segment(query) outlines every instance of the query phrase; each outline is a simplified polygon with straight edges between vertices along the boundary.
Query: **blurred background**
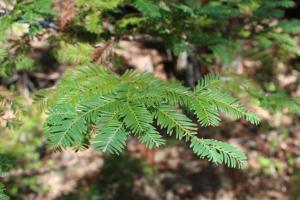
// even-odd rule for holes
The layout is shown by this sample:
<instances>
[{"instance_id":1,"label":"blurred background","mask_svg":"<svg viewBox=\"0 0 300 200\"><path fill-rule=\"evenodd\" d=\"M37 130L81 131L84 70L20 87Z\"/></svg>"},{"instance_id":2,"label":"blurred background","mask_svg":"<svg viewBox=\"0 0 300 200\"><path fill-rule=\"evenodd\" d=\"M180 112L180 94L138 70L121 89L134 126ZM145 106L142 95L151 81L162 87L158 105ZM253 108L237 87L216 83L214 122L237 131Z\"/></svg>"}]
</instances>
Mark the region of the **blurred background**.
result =
<instances>
[{"instance_id":1,"label":"blurred background","mask_svg":"<svg viewBox=\"0 0 300 200\"><path fill-rule=\"evenodd\" d=\"M46 17L36 25L36 15L27 16L25 10L19 21L11 26L8 32L1 32L10 39L1 40L0 47L9 47L9 52L6 56L7 61L1 58L0 73L0 143L1 182L6 186L5 193L14 200L97 200L120 199L179 200L183 199L200 200L222 199L226 200L237 199L259 199L300 200L300 123L299 119L300 107L300 71L299 47L300 35L300 2L296 1L290 6L272 7L272 12L282 11L280 14L268 17L269 12L261 13L263 19L255 24L249 19L260 5L261 1L250 1L239 5L240 16L221 19L205 14L209 17L199 23L208 34L224 33L227 39L237 42L226 46L194 43L186 49L181 40L171 47L155 35L149 36L154 30L145 33L140 31L156 21L147 23L133 17L139 10L129 6L123 7L114 12L104 12L105 19L100 27L88 26L86 12L90 12L88 7L89 1L66 0L53 2L50 7L56 11L54 17ZM128 139L126 150L119 156L100 153L90 148L76 152L70 149L54 152L47 144L47 140L43 133L43 122L46 117L38 101L39 90L56 86L67 68L73 68L78 64L82 64L87 56L121 74L127 69L135 69L149 72L164 80L177 80L192 88L198 80L210 71L219 73L225 78L229 79L228 86L235 90L246 107L257 114L263 122L257 127L243 121L235 121L225 118L220 127L200 128L199 133L202 137L209 136L220 140L227 141L245 152L248 158L248 168L244 170L231 169L224 166L216 166L195 156L185 143L178 142L169 138L166 146L150 150L133 138ZM13 9L17 2L0 0L1 20ZM225 1L193 1L212 6L227 5ZM93 44L92 52L85 46L69 46L79 41ZM65 54L74 54L79 60L71 64ZM246 86L248 94L238 86ZM235 4L240 1L229 1L228 5ZM101 39L94 34L102 34ZM255 29L264 30L263 34ZM178 19L173 24L182 22ZM103 27L103 32L96 32ZM185 13L191 11L186 7ZM256 34L251 34L252 28ZM188 48L193 48L192 54Z\"/></svg>"}]
</instances>

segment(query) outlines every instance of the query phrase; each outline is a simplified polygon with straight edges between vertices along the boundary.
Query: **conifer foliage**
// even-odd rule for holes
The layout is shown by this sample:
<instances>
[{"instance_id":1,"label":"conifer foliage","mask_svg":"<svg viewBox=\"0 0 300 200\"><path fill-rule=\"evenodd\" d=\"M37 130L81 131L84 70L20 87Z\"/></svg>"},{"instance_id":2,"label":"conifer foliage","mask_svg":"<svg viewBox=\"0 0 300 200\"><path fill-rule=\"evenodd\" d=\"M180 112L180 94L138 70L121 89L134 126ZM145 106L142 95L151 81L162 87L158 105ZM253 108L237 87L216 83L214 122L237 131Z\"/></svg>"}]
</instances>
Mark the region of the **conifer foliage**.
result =
<instances>
[{"instance_id":1,"label":"conifer foliage","mask_svg":"<svg viewBox=\"0 0 300 200\"><path fill-rule=\"evenodd\" d=\"M244 154L227 143L210 139L201 139L197 137L197 124L189 117L197 116L198 122L203 126L217 126L220 122L220 113L225 113L235 119L244 118L254 124L259 124L259 119L252 113L247 112L241 104L222 87L222 80L215 74L208 75L202 79L194 90L187 88L176 82L165 82L148 74L135 71L127 71L121 77L97 65L81 66L74 72L66 76L58 86L54 96L59 96L58 102L50 103L50 108L47 113L48 117L44 125L51 144L58 148L73 147L80 148L89 144L97 150L118 154L125 148L127 136L134 136L149 148L158 147L165 144L164 131L170 136L174 135L176 139L188 141L192 149L199 156L217 164L223 163L230 167L241 168L246 167L246 158Z\"/></svg>"},{"instance_id":2,"label":"conifer foliage","mask_svg":"<svg viewBox=\"0 0 300 200\"><path fill-rule=\"evenodd\" d=\"M230 64L237 49L241 49L243 43L254 39L258 44L252 49L259 51L274 49L284 55L296 56L300 54L297 43L292 36L300 31L299 20L288 21L280 20L284 15L284 9L293 7L295 3L290 0L258 0L254 1L244 0L230 0L226 1L212 0L207 1L191 0L73 0L74 5L71 10L66 9L55 24L57 13L52 10L53 0L31 0L12 3L12 9L0 17L0 76L9 76L20 71L31 71L37 64L35 59L27 55L32 49L30 40L50 28L55 30L49 42L54 49L56 59L61 63L85 66L78 67L74 73L69 73L52 92L50 96L47 92L49 108L47 112L48 117L45 123L45 130L51 144L57 148L73 147L77 149L90 145L97 150L119 154L124 149L128 136L134 136L150 148L162 146L165 142L165 134L186 141L197 155L217 164L223 163L230 167L243 168L246 164L246 158L244 154L228 144L210 139L202 139L197 136L198 125L205 127L220 125L222 112L236 120L243 118L253 124L258 124L259 120L254 113L247 112L243 105L224 87L224 81L217 74L210 74L202 78L194 89L185 87L175 81L164 82L145 73L129 71L120 76L95 64L95 44L101 41L118 41L129 36L141 35L157 38L169 49L173 51L174 56L184 52L191 54L197 54L198 58L208 65L217 60L224 64ZM267 108L271 99L279 99L276 95L266 98L263 94L257 97ZM287 101L278 107L299 107L298 98L291 104ZM16 33L17 38L10 38L17 29L25 29ZM272 19L277 19L279 23L269 26ZM286 100L290 96L279 95Z\"/></svg>"}]
</instances>

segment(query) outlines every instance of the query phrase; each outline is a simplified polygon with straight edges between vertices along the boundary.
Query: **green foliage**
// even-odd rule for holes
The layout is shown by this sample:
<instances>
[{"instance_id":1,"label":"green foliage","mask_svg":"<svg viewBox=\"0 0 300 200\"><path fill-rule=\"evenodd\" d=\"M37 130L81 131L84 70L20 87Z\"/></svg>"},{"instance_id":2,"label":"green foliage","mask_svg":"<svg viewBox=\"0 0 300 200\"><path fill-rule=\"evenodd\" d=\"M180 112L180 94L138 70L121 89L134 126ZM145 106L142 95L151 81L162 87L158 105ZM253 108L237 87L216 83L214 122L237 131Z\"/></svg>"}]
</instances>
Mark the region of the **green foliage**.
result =
<instances>
[{"instance_id":1,"label":"green foliage","mask_svg":"<svg viewBox=\"0 0 300 200\"><path fill-rule=\"evenodd\" d=\"M2 62L7 55L7 50L5 48L1 48L0 51L0 62Z\"/></svg>"},{"instance_id":2,"label":"green foliage","mask_svg":"<svg viewBox=\"0 0 300 200\"><path fill-rule=\"evenodd\" d=\"M300 31L300 20L294 19L292 20L285 20L281 21L279 25L283 30L284 32L289 33L299 33Z\"/></svg>"},{"instance_id":3,"label":"green foliage","mask_svg":"<svg viewBox=\"0 0 300 200\"><path fill-rule=\"evenodd\" d=\"M30 35L34 35L41 32L43 28L40 23L42 21L45 19L48 19L53 17L57 14L53 11L52 6L52 0L34 0L29 1L22 1L13 6L13 10L11 10L8 14L3 17L0 18L0 23L1 33L3 33L3 39L5 39L5 33L11 26L14 22L17 22L30 25L29 26L29 30L28 34Z\"/></svg>"},{"instance_id":4,"label":"green foliage","mask_svg":"<svg viewBox=\"0 0 300 200\"><path fill-rule=\"evenodd\" d=\"M0 199L3 200L9 200L9 197L3 192L5 192L5 188L3 184L1 182L0 184Z\"/></svg>"},{"instance_id":5,"label":"green foliage","mask_svg":"<svg viewBox=\"0 0 300 200\"><path fill-rule=\"evenodd\" d=\"M32 58L23 56L22 57L20 56L16 58L15 57L15 61L16 69L19 70L29 70L33 69L34 61Z\"/></svg>"},{"instance_id":6,"label":"green foliage","mask_svg":"<svg viewBox=\"0 0 300 200\"><path fill-rule=\"evenodd\" d=\"M12 168L12 164L10 159L5 155L4 154L0 154L0 177L6 172L10 170ZM5 193L5 189L6 191L4 184L3 185L0 181L0 200L8 200L10 199Z\"/></svg>"},{"instance_id":7,"label":"green foliage","mask_svg":"<svg viewBox=\"0 0 300 200\"><path fill-rule=\"evenodd\" d=\"M226 89L224 83L218 75L210 74L205 77L199 81L197 88L196 86L196 91L199 95L202 101L196 102L193 109L201 111L203 112L199 112L197 116L199 120L201 125L206 126L215 126L219 125L220 119L218 112L223 112L235 119L240 119L238 118L245 117L249 121L254 124L260 123L256 116L251 113L245 111L244 107L240 104L236 98L227 94Z\"/></svg>"},{"instance_id":8,"label":"green foliage","mask_svg":"<svg viewBox=\"0 0 300 200\"><path fill-rule=\"evenodd\" d=\"M46 19L51 18L55 16L55 12L53 11L52 6L53 1L51 0L35 0L33 1L21 3L17 5L17 9L19 7L23 14L21 18L20 22L24 23L29 24L29 34L32 35L36 35L36 34L41 32L43 29L42 25L39 23L44 19Z\"/></svg>"},{"instance_id":9,"label":"green foliage","mask_svg":"<svg viewBox=\"0 0 300 200\"><path fill-rule=\"evenodd\" d=\"M192 135L196 134L196 127L194 123L188 118L184 115L179 113L178 112L174 107L169 106L165 105L167 106L161 106L157 108L156 107L155 117L157 120L158 125L159 125L163 128L167 128L167 132L170 136L174 131L176 134L176 138L182 140L185 136L188 141Z\"/></svg>"},{"instance_id":10,"label":"green foliage","mask_svg":"<svg viewBox=\"0 0 300 200\"><path fill-rule=\"evenodd\" d=\"M284 15L284 9L292 7L296 4L291 0L279 1L264 0L252 1L245 0L231 1L219 1L211 0L205 3L194 0L184 1L143 0L134 0L126 1L122 0L104 1L91 0L87 1L77 0L77 5L80 7L78 17L73 20L74 28L82 27L89 32L101 37L105 38L109 35L118 38L122 38L124 34L146 34L161 37L173 51L177 55L186 50L193 51L193 46L200 46L211 50L208 54L213 54L214 58L219 60L223 64L230 64L236 56L237 50L239 50L247 39L255 39L261 44L267 41L273 45L261 45L265 48L273 48L277 45L279 50L284 51L292 55L298 55L299 51L297 48L295 39L289 35L297 32L298 23L297 20L289 21L286 20L281 22L281 17ZM125 6L134 7L141 13L126 13ZM280 23L273 26L269 26L270 20L278 19ZM104 20L110 24L114 26L108 26L104 25ZM278 32L278 28L282 28L285 32ZM257 32L255 27L263 27ZM244 25L249 25L245 30Z\"/></svg>"},{"instance_id":11,"label":"green foliage","mask_svg":"<svg viewBox=\"0 0 300 200\"><path fill-rule=\"evenodd\" d=\"M6 193L13 199L17 199L24 190L36 193L44 191L44 184L39 184L37 180L38 176L37 175L31 176L15 176L11 174L11 169L23 171L36 171L40 169L43 162L41 158L43 151L42 149L44 142L42 131L42 126L43 120L40 112L37 112L36 107L28 105L28 100L16 95L7 94L1 91L1 96L3 95L10 100L9 101L7 106L12 106L4 109L0 108L0 122L2 115L2 111L10 111L9 108L13 113L13 119L10 120L6 126L2 127L2 123L0 126L0 137L2 138L0 141L0 173L3 172L3 179L6 189ZM0 96L0 105L4 103ZM49 163L52 161L49 158ZM12 98L14 98L12 102Z\"/></svg>"},{"instance_id":12,"label":"green foliage","mask_svg":"<svg viewBox=\"0 0 300 200\"><path fill-rule=\"evenodd\" d=\"M194 0L175 1L151 0L76 0L76 15L68 25L71 31L53 35L50 46L56 48L55 57L62 64L85 65L76 69L74 73L68 72L56 88L43 93L49 95L43 105L48 108L45 129L49 142L54 148L72 147L77 149L91 145L95 150L119 154L125 149L127 137L133 136L150 148L159 147L165 144L165 134L186 141L197 155L216 164L224 164L230 167L242 168L246 167L246 158L243 153L226 143L210 139L197 138L198 127L219 126L223 113L235 120L244 119L257 126L259 120L255 114L247 111L233 94L226 81L214 74L207 75L200 80L194 89L188 88L174 81L164 82L145 73L129 71L120 76L94 64L95 43L108 39L117 42L126 36L145 35L158 38L177 55L185 51L190 55L196 55L203 64L211 64L218 61L229 66L247 41L256 39L253 49L260 51L271 50L281 56L295 57L300 54L294 35L299 32L299 20L281 20L284 15L284 10L294 6L294 2L289 0L276 1L266 0L236 0L224 1L212 0L205 2ZM32 38L43 32L44 28L41 24L44 20L53 20L56 15L52 8L53 0L39 0L35 1L18 1L10 12L0 18L0 76L8 76L23 70L33 70L37 63L27 53L32 50L30 42ZM261 105L271 110L286 108L299 114L299 98L291 98L286 94L266 94L258 91L254 96L259 100ZM275 19L278 23L270 26Z\"/></svg>"},{"instance_id":13,"label":"green foliage","mask_svg":"<svg viewBox=\"0 0 300 200\"><path fill-rule=\"evenodd\" d=\"M92 60L92 54L93 48L91 45L82 43L76 44L73 45L73 44L62 43L56 55L58 60L63 63L70 64L83 64L90 63Z\"/></svg>"},{"instance_id":14,"label":"green foliage","mask_svg":"<svg viewBox=\"0 0 300 200\"><path fill-rule=\"evenodd\" d=\"M17 72L25 70L28 71L33 71L34 69L35 63L34 63L35 61L30 57L23 55L19 54L21 55L17 55L12 59L7 59L7 60L4 58L2 63L0 63L0 76L8 76L16 73ZM3 53L5 53L4 50Z\"/></svg>"},{"instance_id":15,"label":"green foliage","mask_svg":"<svg viewBox=\"0 0 300 200\"><path fill-rule=\"evenodd\" d=\"M205 158L214 163L219 164L223 163L230 167L237 168L235 167L241 168L245 168L247 165L247 159L245 155L240 151L231 146L227 143L222 142L209 139L201 139L194 137L191 142L191 147L196 154L202 158Z\"/></svg>"},{"instance_id":16,"label":"green foliage","mask_svg":"<svg viewBox=\"0 0 300 200\"><path fill-rule=\"evenodd\" d=\"M88 31L92 33L98 34L102 32L103 31L103 27L102 22L100 18L100 12L93 12L95 13L88 14L85 18L85 26L87 30Z\"/></svg>"},{"instance_id":17,"label":"green foliage","mask_svg":"<svg viewBox=\"0 0 300 200\"><path fill-rule=\"evenodd\" d=\"M212 50L217 59L218 59L224 64L230 64L234 58L235 54L237 51L239 47L239 44L235 43L227 43L229 44L223 43L225 44L218 44L211 47Z\"/></svg>"},{"instance_id":18,"label":"green foliage","mask_svg":"<svg viewBox=\"0 0 300 200\"><path fill-rule=\"evenodd\" d=\"M230 68L237 57L242 58L250 53L262 53L260 58L254 60L267 60L268 66L276 62L287 62L300 55L296 34L300 31L300 20L284 19L286 9L294 6L296 2L289 0L230 0L226 1L214 0L205 1L189 0L75 0L75 9L65 8L64 14L76 14L75 18L67 19L66 27L62 28L55 22L65 20L63 15L57 20L52 7L54 0L21 0L17 1L7 1L11 6L7 13L0 16L0 81L7 82L6 86L20 92L14 78L26 90L35 90L40 80L36 74L30 73L40 64L36 56L35 41L45 41L44 36L49 38L45 57L54 55L59 64L78 66L74 71L69 70L56 87L42 91L38 95L48 97L41 103L48 109L44 129L50 145L55 148L73 148L77 150L90 146L99 151L120 155L126 146L127 137L135 137L149 148L160 147L166 143L166 138L172 136L189 144L192 151L202 159L206 159L215 164L224 164L229 167L244 169L247 165L247 159L244 153L227 143L208 138L198 137L198 127L220 126L223 114L234 120L245 120L256 126L260 121L255 114L247 111L238 99L236 94L246 94L244 100L258 101L260 106L274 112L287 108L290 113L300 114L300 99L280 90L268 94L256 88L243 87L242 79L234 79L230 76L222 77L212 73L199 80L195 88L188 88L175 81L165 82L145 73L129 71L119 75L96 64L95 50L106 50L96 45L100 42L112 41L117 49L119 40L134 40L135 36L145 37L145 44L153 39L166 48L166 52L172 51L173 63L182 52L188 53L188 62L199 61L196 65L204 69L218 65L227 65L221 71ZM24 118L20 121L9 119L4 128L0 127L1 145L6 148L2 151L26 168L35 169L41 166L38 148L42 147L40 115L29 108L24 109L20 105L28 102L9 102L13 115L20 113ZM32 177L25 177L17 187L9 188L7 193L15 195L25 187L35 191L41 190ZM10 170L11 163L4 157L0 156L0 173ZM22 80L24 74L35 78L32 84ZM2 184L0 184L0 198L6 198ZM47 24L51 22L55 30L48 30ZM109 176L114 184L119 177ZM7 134L7 127L13 128L11 134ZM120 162L116 162L117 167L113 166L114 170L120 168ZM7 109L0 108L1 117ZM109 68L119 67L112 62Z\"/></svg>"},{"instance_id":19,"label":"green foliage","mask_svg":"<svg viewBox=\"0 0 300 200\"><path fill-rule=\"evenodd\" d=\"M258 93L255 95L260 101L260 105L265 108L273 112L277 112L282 110L283 109L288 109L289 113L299 114L300 112L300 98L296 96L294 97L287 94L285 92L279 91L280 92L268 93L269 94Z\"/></svg>"},{"instance_id":20,"label":"green foliage","mask_svg":"<svg viewBox=\"0 0 300 200\"><path fill-rule=\"evenodd\" d=\"M150 0L135 0L134 3L135 6L147 16L151 17L149 18L161 17L161 15L159 9L159 8L154 1Z\"/></svg>"},{"instance_id":21,"label":"green foliage","mask_svg":"<svg viewBox=\"0 0 300 200\"><path fill-rule=\"evenodd\" d=\"M81 143L83 139L83 134L86 130L85 122L83 117L78 114L75 110L75 109L66 104L64 105L60 105L50 110L48 114L50 116L47 121L48 126L52 128L50 130L46 129L46 133L51 142L58 146L62 146L65 147L70 146L74 146L77 144Z\"/></svg>"},{"instance_id":22,"label":"green foliage","mask_svg":"<svg viewBox=\"0 0 300 200\"><path fill-rule=\"evenodd\" d=\"M76 0L77 5L86 9L90 9L95 10L93 9L108 10L113 9L117 7L117 6L123 2L123 0L104 0L100 1L96 0Z\"/></svg>"},{"instance_id":23,"label":"green foliage","mask_svg":"<svg viewBox=\"0 0 300 200\"><path fill-rule=\"evenodd\" d=\"M0 40L1 42L6 40L6 32L13 23L15 19L15 17L13 16L7 15L0 18Z\"/></svg>"},{"instance_id":24,"label":"green foliage","mask_svg":"<svg viewBox=\"0 0 300 200\"><path fill-rule=\"evenodd\" d=\"M270 33L270 37L276 41L277 41L281 48L286 51L291 52L297 55L300 55L300 50L299 50L297 42L293 39L290 35L286 34Z\"/></svg>"},{"instance_id":25,"label":"green foliage","mask_svg":"<svg viewBox=\"0 0 300 200\"><path fill-rule=\"evenodd\" d=\"M53 0L32 0L28 1L18 1L17 3L11 2L5 2L12 7L11 10L9 6L8 12L5 15L0 17L0 76L9 76L15 74L21 70L34 70L34 62L31 58L27 56L27 52L30 51L29 44L31 39L23 39L36 36L36 35L41 33L46 29L42 26L44 22L49 23L48 21L57 16L52 7Z\"/></svg>"},{"instance_id":26,"label":"green foliage","mask_svg":"<svg viewBox=\"0 0 300 200\"><path fill-rule=\"evenodd\" d=\"M97 124L97 130L101 130L101 133L96 135L96 136L92 141L92 146L96 149L105 152L117 153L121 152L124 148L126 140L126 131L124 128L123 123L119 121L117 117L117 113L112 113L106 112L108 113L103 113L103 114L98 120L96 124Z\"/></svg>"},{"instance_id":27,"label":"green foliage","mask_svg":"<svg viewBox=\"0 0 300 200\"><path fill-rule=\"evenodd\" d=\"M0 155L0 175L1 175L8 171L12 168L12 163L10 159L9 159L7 155L1 154Z\"/></svg>"},{"instance_id":28,"label":"green foliage","mask_svg":"<svg viewBox=\"0 0 300 200\"><path fill-rule=\"evenodd\" d=\"M249 114L235 98L226 93L222 85L222 81L217 75L209 75L199 82L197 88L193 91L176 83L164 82L148 74L131 71L126 72L123 76L117 76L98 66L85 66L79 68L74 73L67 75L57 88L55 92L61 95L60 101L51 104L45 124L45 128L49 141L56 147L74 147L79 145L84 146L90 142L94 148L105 152L120 153L123 149L128 135L132 135L137 137L150 148L157 147L164 144L164 140L156 128L155 124L166 130L168 135L175 134L178 140L192 141L193 150L202 158L206 158L217 164L224 163L228 166L241 168L245 166L243 154L232 147L216 141L211 141L204 151L201 145L196 144L197 125L183 113L184 110L191 111L198 117L200 124L206 126L219 124L220 118L219 113L225 113L235 119L245 118L256 125L260 120L253 114ZM198 107L206 104L210 107Z\"/></svg>"}]
</instances>

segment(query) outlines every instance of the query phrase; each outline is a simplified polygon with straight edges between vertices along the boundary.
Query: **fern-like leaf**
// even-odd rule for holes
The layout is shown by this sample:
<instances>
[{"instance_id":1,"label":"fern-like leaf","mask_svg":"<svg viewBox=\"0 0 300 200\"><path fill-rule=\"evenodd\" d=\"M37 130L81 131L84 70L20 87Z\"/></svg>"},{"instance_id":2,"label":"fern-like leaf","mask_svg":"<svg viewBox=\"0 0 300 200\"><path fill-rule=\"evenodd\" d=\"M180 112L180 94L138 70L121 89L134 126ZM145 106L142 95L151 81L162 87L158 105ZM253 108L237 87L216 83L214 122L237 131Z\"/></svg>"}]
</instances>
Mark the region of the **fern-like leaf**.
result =
<instances>
[{"instance_id":1,"label":"fern-like leaf","mask_svg":"<svg viewBox=\"0 0 300 200\"><path fill-rule=\"evenodd\" d=\"M244 153L243 152L238 150L234 147L226 143L219 141L208 139L201 139L194 137L191 141L191 147L196 154L202 158L205 158L212 162L216 164L220 164L223 163L229 167L236 168L245 168L247 165L247 159Z\"/></svg>"},{"instance_id":2,"label":"fern-like leaf","mask_svg":"<svg viewBox=\"0 0 300 200\"><path fill-rule=\"evenodd\" d=\"M178 104L183 105L189 105L193 99L194 97L190 90L178 83L172 82L167 84L163 84L159 87L161 87L161 89L165 95L165 97L169 103L176 105Z\"/></svg>"},{"instance_id":3,"label":"fern-like leaf","mask_svg":"<svg viewBox=\"0 0 300 200\"><path fill-rule=\"evenodd\" d=\"M154 115L157 120L158 125L159 125L163 128L167 128L167 132L170 136L174 132L176 133L176 137L177 139L181 139L185 137L187 141L191 136L195 134L196 129L196 125L188 118L184 115L180 113L174 108L171 106L166 105L162 105L162 106L156 108Z\"/></svg>"},{"instance_id":4,"label":"fern-like leaf","mask_svg":"<svg viewBox=\"0 0 300 200\"><path fill-rule=\"evenodd\" d=\"M251 124L258 125L259 125L260 121L260 119L256 114L251 112L247 112L245 115L247 122L248 120Z\"/></svg>"},{"instance_id":5,"label":"fern-like leaf","mask_svg":"<svg viewBox=\"0 0 300 200\"><path fill-rule=\"evenodd\" d=\"M206 94L211 102L215 104L215 105L219 111L227 114L235 119L239 119L244 116L245 112L245 108L239 103L237 99L225 93L217 92L219 91L213 91L215 92L207 93Z\"/></svg>"},{"instance_id":6,"label":"fern-like leaf","mask_svg":"<svg viewBox=\"0 0 300 200\"><path fill-rule=\"evenodd\" d=\"M211 90L220 89L218 88L222 87L222 82L220 76L216 74L212 73L205 75L201 80L199 80L196 88L196 92L200 93L201 92L207 90Z\"/></svg>"},{"instance_id":7,"label":"fern-like leaf","mask_svg":"<svg viewBox=\"0 0 300 200\"><path fill-rule=\"evenodd\" d=\"M121 77L91 64L86 67L81 67L73 73L68 74L58 87L57 91L59 100L55 105L51 105L45 125L50 142L58 147L79 146L89 138L92 146L96 149L104 152L119 153L123 150L126 142L127 135L134 135L149 148L157 147L165 143L164 139L156 129L154 122L166 131L169 136L175 134L177 140L191 141L191 147L201 158L205 158L217 164L225 163L228 167L242 167L246 159L244 155L231 146L221 142L206 139L202 140L196 138L197 126L183 111L188 111L195 114L201 126L217 126L220 122L220 113L225 113L236 119L244 118L254 124L259 122L258 118L252 113L246 112L244 107L226 91L223 85L224 81L216 75L208 75L200 81L196 89L192 90L174 82L164 82L148 74L135 71L127 71ZM89 135L88 126L92 130L96 124L97 135Z\"/></svg>"},{"instance_id":8,"label":"fern-like leaf","mask_svg":"<svg viewBox=\"0 0 300 200\"><path fill-rule=\"evenodd\" d=\"M119 111L121 107L121 104L119 100L114 98L111 96L102 96L90 101L86 101L82 103L78 106L78 110L80 110L82 114L88 122L93 123L95 123L101 112L106 111L110 111L112 112Z\"/></svg>"},{"instance_id":9,"label":"fern-like leaf","mask_svg":"<svg viewBox=\"0 0 300 200\"><path fill-rule=\"evenodd\" d=\"M100 151L113 153L118 154L123 150L125 145L127 136L126 137L126 132L124 128L123 123L118 120L115 113L104 113L99 119L97 123L97 127L98 131L97 135L91 141L93 148Z\"/></svg>"},{"instance_id":10,"label":"fern-like leaf","mask_svg":"<svg viewBox=\"0 0 300 200\"><path fill-rule=\"evenodd\" d=\"M203 126L217 126L219 125L221 120L218 113L217 109L204 97L196 99L194 103L193 101L192 107L198 119L199 123Z\"/></svg>"},{"instance_id":11,"label":"fern-like leaf","mask_svg":"<svg viewBox=\"0 0 300 200\"><path fill-rule=\"evenodd\" d=\"M127 107L124 111L122 115L124 116L124 121L127 127L135 134L139 134L147 132L150 129L152 129L151 124L153 120L151 115L147 109L141 104L131 103L127 102Z\"/></svg>"},{"instance_id":12,"label":"fern-like leaf","mask_svg":"<svg viewBox=\"0 0 300 200\"><path fill-rule=\"evenodd\" d=\"M79 145L82 141L87 130L86 123L83 116L79 115L74 108L68 105L58 105L49 110L48 114L49 116L45 123L46 127L46 132L51 143L58 147L69 147Z\"/></svg>"},{"instance_id":13,"label":"fern-like leaf","mask_svg":"<svg viewBox=\"0 0 300 200\"><path fill-rule=\"evenodd\" d=\"M89 32L93 33L98 34L102 32L103 32L103 27L102 23L100 19L100 12L96 12L88 14L85 18L85 27Z\"/></svg>"},{"instance_id":14,"label":"fern-like leaf","mask_svg":"<svg viewBox=\"0 0 300 200\"><path fill-rule=\"evenodd\" d=\"M151 149L151 148L156 147L158 147L165 144L165 140L162 137L157 131L153 130L150 130L146 132L139 137L139 141L144 144L146 144L147 147Z\"/></svg>"},{"instance_id":15,"label":"fern-like leaf","mask_svg":"<svg viewBox=\"0 0 300 200\"><path fill-rule=\"evenodd\" d=\"M92 53L94 49L91 45L83 43L73 44L62 43L61 46L62 47L58 50L57 55L58 60L62 63L69 64L86 64L91 62L92 60Z\"/></svg>"}]
</instances>

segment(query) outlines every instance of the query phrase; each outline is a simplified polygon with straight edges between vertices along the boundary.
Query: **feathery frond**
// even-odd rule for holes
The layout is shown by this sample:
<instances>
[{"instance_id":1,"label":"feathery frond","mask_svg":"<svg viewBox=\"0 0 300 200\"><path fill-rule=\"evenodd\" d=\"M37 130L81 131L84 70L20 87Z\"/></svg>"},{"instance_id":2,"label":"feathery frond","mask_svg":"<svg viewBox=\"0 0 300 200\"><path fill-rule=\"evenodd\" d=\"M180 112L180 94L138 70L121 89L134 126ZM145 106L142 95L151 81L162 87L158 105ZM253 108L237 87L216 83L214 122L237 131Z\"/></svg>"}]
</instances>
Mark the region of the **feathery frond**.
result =
<instances>
[{"instance_id":1,"label":"feathery frond","mask_svg":"<svg viewBox=\"0 0 300 200\"><path fill-rule=\"evenodd\" d=\"M219 91L215 91L213 92L207 93L207 96L212 103L215 104L216 108L221 112L225 113L235 119L239 119L244 116L245 111L244 107L239 103L237 99L225 93L217 92Z\"/></svg>"},{"instance_id":2,"label":"feathery frond","mask_svg":"<svg viewBox=\"0 0 300 200\"><path fill-rule=\"evenodd\" d=\"M206 91L204 90L220 89L218 88L222 87L222 82L219 75L211 73L205 76L200 80L198 82L196 89L197 92Z\"/></svg>"},{"instance_id":3,"label":"feathery frond","mask_svg":"<svg viewBox=\"0 0 300 200\"><path fill-rule=\"evenodd\" d=\"M112 113L106 112L100 117L99 118L97 122L97 129L98 131L96 135L91 141L92 146L97 150L104 151L102 152L107 152L119 154L124 149L126 141L127 136L123 123L118 120L117 115L116 113Z\"/></svg>"},{"instance_id":4,"label":"feathery frond","mask_svg":"<svg viewBox=\"0 0 300 200\"><path fill-rule=\"evenodd\" d=\"M188 118L184 115L180 113L174 108L172 106L164 105L160 105L162 106L156 108L154 115L157 120L158 125L159 125L163 128L167 128L167 132L170 136L174 131L176 134L176 138L182 140L180 139L186 138L186 140L190 140L189 139L192 135L196 134L196 125Z\"/></svg>"},{"instance_id":5,"label":"feathery frond","mask_svg":"<svg viewBox=\"0 0 300 200\"><path fill-rule=\"evenodd\" d=\"M96 12L88 14L85 18L85 27L87 30L88 31L92 33L98 34L102 32L103 31L103 27L102 22L100 16L101 13L99 12Z\"/></svg>"},{"instance_id":6,"label":"feathery frond","mask_svg":"<svg viewBox=\"0 0 300 200\"><path fill-rule=\"evenodd\" d=\"M156 131L152 129L148 129L150 130L146 132L139 137L139 141L144 144L146 144L147 147L151 149L151 148L156 147L158 147L165 144L165 141L159 133L159 132Z\"/></svg>"},{"instance_id":7,"label":"feathery frond","mask_svg":"<svg viewBox=\"0 0 300 200\"><path fill-rule=\"evenodd\" d=\"M212 162L216 164L220 164L223 163L229 167L236 168L245 168L247 165L247 159L244 153L243 152L238 150L234 147L226 143L219 141L208 139L201 139L194 137L191 141L191 147L196 154L202 158L205 158Z\"/></svg>"},{"instance_id":8,"label":"feathery frond","mask_svg":"<svg viewBox=\"0 0 300 200\"><path fill-rule=\"evenodd\" d=\"M84 116L86 121L90 123L95 123L97 119L101 112L110 111L116 112L119 111L122 105L121 104L119 101L111 96L102 96L90 101L84 102L80 104L79 103L78 109L83 116Z\"/></svg>"},{"instance_id":9,"label":"feathery frond","mask_svg":"<svg viewBox=\"0 0 300 200\"><path fill-rule=\"evenodd\" d=\"M56 55L57 55L57 59L61 62L67 64L86 64L91 62L92 60L92 53L94 48L91 45L83 43L73 44L62 43L61 46Z\"/></svg>"},{"instance_id":10,"label":"feathery frond","mask_svg":"<svg viewBox=\"0 0 300 200\"><path fill-rule=\"evenodd\" d=\"M124 118L124 121L127 127L135 134L140 134L146 132L150 129L151 129L151 124L153 120L151 115L147 109L146 108L146 107L141 104L136 104L130 103L128 102L126 107L122 114Z\"/></svg>"},{"instance_id":11,"label":"feathery frond","mask_svg":"<svg viewBox=\"0 0 300 200\"><path fill-rule=\"evenodd\" d=\"M219 125L221 120L218 112L216 108L208 99L203 96L204 97L200 97L195 100L192 105L192 109L193 109L198 119L199 123L203 126L217 126Z\"/></svg>"},{"instance_id":12,"label":"feathery frond","mask_svg":"<svg viewBox=\"0 0 300 200\"><path fill-rule=\"evenodd\" d=\"M50 109L48 113L49 117L47 119L45 123L46 128L46 132L49 139L55 146L60 147L69 147L77 145L81 143L87 130L86 123L83 116L79 115L74 108L69 106L65 104L66 105L58 105Z\"/></svg>"},{"instance_id":13,"label":"feathery frond","mask_svg":"<svg viewBox=\"0 0 300 200\"><path fill-rule=\"evenodd\" d=\"M57 147L81 146L89 138L92 147L101 151L119 154L125 146L127 135L134 135L149 148L157 147L165 143L161 134L157 129L155 124L166 130L168 135L174 135L179 140L191 141L193 150L201 156L217 164L223 163L231 167L241 167L243 158L237 150L216 141L196 139L197 125L186 115L185 111L196 115L201 126L216 126L221 122L220 113L224 113L236 119L244 118L254 124L258 124L258 118L252 113L247 112L237 99L229 95L223 86L223 80L216 75L208 75L200 81L196 89L192 90L174 82L165 82L145 73L134 71L127 71L120 77L94 65L80 67L74 72L68 73L62 82L58 85L56 93L59 93L59 101L51 104L45 125L50 143ZM96 135L92 135L89 127L96 127L97 131Z\"/></svg>"}]
</instances>

